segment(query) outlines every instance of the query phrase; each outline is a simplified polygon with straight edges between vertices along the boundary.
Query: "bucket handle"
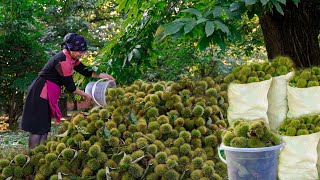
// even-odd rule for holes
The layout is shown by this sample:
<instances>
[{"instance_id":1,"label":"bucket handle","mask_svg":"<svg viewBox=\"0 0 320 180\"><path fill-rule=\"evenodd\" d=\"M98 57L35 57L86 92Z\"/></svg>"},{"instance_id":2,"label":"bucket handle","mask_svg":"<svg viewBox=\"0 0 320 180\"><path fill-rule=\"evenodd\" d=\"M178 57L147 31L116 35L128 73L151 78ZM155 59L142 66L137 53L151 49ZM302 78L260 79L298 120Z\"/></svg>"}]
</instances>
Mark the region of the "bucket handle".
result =
<instances>
[{"instance_id":1,"label":"bucket handle","mask_svg":"<svg viewBox=\"0 0 320 180\"><path fill-rule=\"evenodd\" d=\"M92 88L92 94L91 92L94 101L96 101L94 102L100 106L104 106L99 103L98 102L95 98L94 95L95 90L98 82L105 80L109 80L107 78L103 78L101 79L100 79L96 82L94 84Z\"/></svg>"},{"instance_id":2,"label":"bucket handle","mask_svg":"<svg viewBox=\"0 0 320 180\"><path fill-rule=\"evenodd\" d=\"M226 159L223 158L221 154L222 153L220 152L225 150L219 147L218 148L218 153L220 160L226 164L227 164Z\"/></svg>"}]
</instances>

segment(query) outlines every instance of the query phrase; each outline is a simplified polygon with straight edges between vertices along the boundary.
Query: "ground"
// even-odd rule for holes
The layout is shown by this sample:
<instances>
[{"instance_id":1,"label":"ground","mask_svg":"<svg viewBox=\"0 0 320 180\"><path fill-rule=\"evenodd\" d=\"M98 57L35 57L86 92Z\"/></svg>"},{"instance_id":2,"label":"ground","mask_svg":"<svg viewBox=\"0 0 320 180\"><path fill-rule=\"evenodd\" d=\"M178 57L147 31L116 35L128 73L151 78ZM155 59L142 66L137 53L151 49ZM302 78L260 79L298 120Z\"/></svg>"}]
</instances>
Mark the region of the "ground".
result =
<instances>
[{"instance_id":1,"label":"ground","mask_svg":"<svg viewBox=\"0 0 320 180\"><path fill-rule=\"evenodd\" d=\"M16 154L24 152L28 150L28 139L29 133L21 130L12 131L8 130L8 124L6 123L7 119L3 117L1 118L0 119L0 158L7 157L14 157ZM62 120L69 120L72 116L73 114L86 109L90 108L92 105L91 105L87 102L79 102L78 105L78 111L73 111L73 103L68 103L67 106L68 110L67 112L67 116L62 118ZM55 133L59 127L59 126L56 122L52 122L52 126L51 135L55 134Z\"/></svg>"}]
</instances>

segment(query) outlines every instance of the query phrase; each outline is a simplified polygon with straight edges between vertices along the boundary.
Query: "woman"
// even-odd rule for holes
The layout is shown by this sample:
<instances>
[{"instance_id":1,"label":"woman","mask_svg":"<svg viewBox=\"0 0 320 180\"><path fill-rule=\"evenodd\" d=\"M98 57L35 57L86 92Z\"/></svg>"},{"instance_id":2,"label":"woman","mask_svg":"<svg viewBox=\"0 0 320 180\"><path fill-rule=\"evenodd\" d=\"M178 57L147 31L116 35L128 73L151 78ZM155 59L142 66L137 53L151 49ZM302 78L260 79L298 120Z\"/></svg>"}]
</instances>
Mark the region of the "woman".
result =
<instances>
[{"instance_id":1,"label":"woman","mask_svg":"<svg viewBox=\"0 0 320 180\"><path fill-rule=\"evenodd\" d=\"M21 129L30 132L29 141L29 149L31 149L47 140L47 136L50 131L51 125L51 117L55 117L58 123L59 121L60 123L61 113L58 107L58 101L61 91L61 86L65 86L67 91L83 96L88 101L92 101L92 96L77 88L73 80L72 74L74 70L87 77L104 78L111 80L115 80L113 77L105 73L98 74L87 69L79 60L86 52L87 48L85 39L80 35L73 33L68 33L64 38L62 46L63 50L59 52L50 59L40 72L38 76L29 87L24 107L21 123Z\"/></svg>"}]
</instances>

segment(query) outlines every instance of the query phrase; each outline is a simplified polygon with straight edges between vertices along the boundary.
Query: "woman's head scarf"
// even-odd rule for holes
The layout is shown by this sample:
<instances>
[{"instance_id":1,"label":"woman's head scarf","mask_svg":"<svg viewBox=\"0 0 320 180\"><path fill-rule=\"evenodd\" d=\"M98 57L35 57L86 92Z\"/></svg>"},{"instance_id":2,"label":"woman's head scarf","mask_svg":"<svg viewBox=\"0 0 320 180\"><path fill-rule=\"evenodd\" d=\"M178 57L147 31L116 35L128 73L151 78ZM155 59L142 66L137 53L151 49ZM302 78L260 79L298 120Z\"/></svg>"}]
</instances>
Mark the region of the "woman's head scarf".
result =
<instances>
[{"instance_id":1,"label":"woman's head scarf","mask_svg":"<svg viewBox=\"0 0 320 180\"><path fill-rule=\"evenodd\" d=\"M85 40L82 36L75 33L69 33L65 35L63 41L62 48L71 51L86 51L87 49L87 45Z\"/></svg>"}]
</instances>

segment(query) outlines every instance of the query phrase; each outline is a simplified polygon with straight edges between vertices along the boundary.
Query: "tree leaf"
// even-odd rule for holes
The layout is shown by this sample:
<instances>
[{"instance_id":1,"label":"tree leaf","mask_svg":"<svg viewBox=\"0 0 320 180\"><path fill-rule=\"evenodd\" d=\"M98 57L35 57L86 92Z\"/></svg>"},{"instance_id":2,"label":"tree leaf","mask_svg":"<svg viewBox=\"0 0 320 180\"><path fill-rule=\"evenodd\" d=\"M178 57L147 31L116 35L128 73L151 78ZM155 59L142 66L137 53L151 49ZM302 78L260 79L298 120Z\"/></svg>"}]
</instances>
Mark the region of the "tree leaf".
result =
<instances>
[{"instance_id":1,"label":"tree leaf","mask_svg":"<svg viewBox=\"0 0 320 180\"><path fill-rule=\"evenodd\" d=\"M167 5L167 3L163 1L159 1L161 2L157 2L155 5L155 7L159 8L157 9L162 9L166 7Z\"/></svg>"},{"instance_id":2,"label":"tree leaf","mask_svg":"<svg viewBox=\"0 0 320 180\"><path fill-rule=\"evenodd\" d=\"M165 30L166 30L164 26L159 26L156 31L155 36L155 41L158 42L162 40L166 37Z\"/></svg>"},{"instance_id":3,"label":"tree leaf","mask_svg":"<svg viewBox=\"0 0 320 180\"><path fill-rule=\"evenodd\" d=\"M230 6L230 11L232 12L236 11L240 9L240 3L234 2L236 3L232 3Z\"/></svg>"},{"instance_id":4,"label":"tree leaf","mask_svg":"<svg viewBox=\"0 0 320 180\"><path fill-rule=\"evenodd\" d=\"M198 24L199 24L208 20L208 19L201 17L203 18L199 18L196 22Z\"/></svg>"},{"instance_id":5,"label":"tree leaf","mask_svg":"<svg viewBox=\"0 0 320 180\"><path fill-rule=\"evenodd\" d=\"M141 58L141 53L140 55L139 49L138 51L135 47L132 52L133 52L133 54L134 58L139 59Z\"/></svg>"},{"instance_id":6,"label":"tree leaf","mask_svg":"<svg viewBox=\"0 0 320 180\"><path fill-rule=\"evenodd\" d=\"M196 9L192 8L187 8L189 9L185 9L180 12L188 12L195 15L199 18L203 17L202 16L201 12Z\"/></svg>"},{"instance_id":7,"label":"tree leaf","mask_svg":"<svg viewBox=\"0 0 320 180\"><path fill-rule=\"evenodd\" d=\"M261 2L263 6L267 4L269 1L270 0L260 0L260 2Z\"/></svg>"},{"instance_id":8,"label":"tree leaf","mask_svg":"<svg viewBox=\"0 0 320 180\"><path fill-rule=\"evenodd\" d=\"M251 11L247 11L248 18L251 19L254 17L255 13Z\"/></svg>"},{"instance_id":9,"label":"tree leaf","mask_svg":"<svg viewBox=\"0 0 320 180\"><path fill-rule=\"evenodd\" d=\"M177 33L185 24L184 22L174 22L167 24L166 27L164 34L165 32L165 35L169 35Z\"/></svg>"},{"instance_id":10,"label":"tree leaf","mask_svg":"<svg viewBox=\"0 0 320 180\"><path fill-rule=\"evenodd\" d=\"M284 12L281 6L278 1L274 0L271 0L274 5L279 13L283 15L284 15Z\"/></svg>"},{"instance_id":11,"label":"tree leaf","mask_svg":"<svg viewBox=\"0 0 320 180\"><path fill-rule=\"evenodd\" d=\"M127 57L128 62L130 62L133 56L133 52L131 51L128 55L128 59Z\"/></svg>"},{"instance_id":12,"label":"tree leaf","mask_svg":"<svg viewBox=\"0 0 320 180\"><path fill-rule=\"evenodd\" d=\"M220 29L224 32L228 34L230 33L229 29L225 24L218 20L213 21L215 22L215 23L219 28Z\"/></svg>"},{"instance_id":13,"label":"tree leaf","mask_svg":"<svg viewBox=\"0 0 320 180\"><path fill-rule=\"evenodd\" d=\"M215 28L214 23L213 21L207 21L205 26L205 30L207 37L211 35L214 31L214 26Z\"/></svg>"},{"instance_id":14,"label":"tree leaf","mask_svg":"<svg viewBox=\"0 0 320 180\"><path fill-rule=\"evenodd\" d=\"M139 10L139 8L134 8L133 11L134 17L137 17ZM137 6L136 4L135 6Z\"/></svg>"},{"instance_id":15,"label":"tree leaf","mask_svg":"<svg viewBox=\"0 0 320 180\"><path fill-rule=\"evenodd\" d=\"M103 130L103 133L102 134L105 139L108 140L111 138L111 134L109 130L105 127Z\"/></svg>"},{"instance_id":16,"label":"tree leaf","mask_svg":"<svg viewBox=\"0 0 320 180\"><path fill-rule=\"evenodd\" d=\"M207 123L206 121L206 125L208 125L208 126L212 124L213 122L211 118L209 116Z\"/></svg>"},{"instance_id":17,"label":"tree leaf","mask_svg":"<svg viewBox=\"0 0 320 180\"><path fill-rule=\"evenodd\" d=\"M123 61L122 69L123 68L124 68L126 64L128 57L129 56L126 56Z\"/></svg>"},{"instance_id":18,"label":"tree leaf","mask_svg":"<svg viewBox=\"0 0 320 180\"><path fill-rule=\"evenodd\" d=\"M195 26L196 24L197 26L197 22L196 21L192 21L188 23L184 26L184 31L185 33L189 33Z\"/></svg>"},{"instance_id":19,"label":"tree leaf","mask_svg":"<svg viewBox=\"0 0 320 180\"><path fill-rule=\"evenodd\" d=\"M174 41L182 37L184 33L184 29L182 27L178 32L172 35L172 40Z\"/></svg>"},{"instance_id":20,"label":"tree leaf","mask_svg":"<svg viewBox=\"0 0 320 180\"><path fill-rule=\"evenodd\" d=\"M247 6L252 5L256 3L256 0L245 0L245 5Z\"/></svg>"},{"instance_id":21,"label":"tree leaf","mask_svg":"<svg viewBox=\"0 0 320 180\"><path fill-rule=\"evenodd\" d=\"M292 0L297 7L300 2L300 0Z\"/></svg>"},{"instance_id":22,"label":"tree leaf","mask_svg":"<svg viewBox=\"0 0 320 180\"><path fill-rule=\"evenodd\" d=\"M125 152L121 151L120 153L114 154L112 155L112 159L116 162L120 162L122 158L126 155Z\"/></svg>"},{"instance_id":23,"label":"tree leaf","mask_svg":"<svg viewBox=\"0 0 320 180\"><path fill-rule=\"evenodd\" d=\"M206 11L203 15L204 18L207 18L211 15L213 15L213 10L208 10L210 11Z\"/></svg>"},{"instance_id":24,"label":"tree leaf","mask_svg":"<svg viewBox=\"0 0 320 180\"><path fill-rule=\"evenodd\" d=\"M136 114L131 113L129 115L128 113L128 118L131 123L136 124L137 124L137 119L135 115Z\"/></svg>"},{"instance_id":25,"label":"tree leaf","mask_svg":"<svg viewBox=\"0 0 320 180\"><path fill-rule=\"evenodd\" d=\"M213 11L213 16L218 16L222 13L223 9L219 6L217 6Z\"/></svg>"},{"instance_id":26,"label":"tree leaf","mask_svg":"<svg viewBox=\"0 0 320 180\"><path fill-rule=\"evenodd\" d=\"M204 38L203 36L198 45L198 47L200 50L201 51L205 50L206 48L206 46L207 48L210 42L209 38L208 38L204 36Z\"/></svg>"},{"instance_id":27,"label":"tree leaf","mask_svg":"<svg viewBox=\"0 0 320 180\"><path fill-rule=\"evenodd\" d=\"M226 45L223 39L219 38L218 40L218 44L222 51L225 51L226 47Z\"/></svg>"},{"instance_id":28,"label":"tree leaf","mask_svg":"<svg viewBox=\"0 0 320 180\"><path fill-rule=\"evenodd\" d=\"M282 3L282 4L286 5L286 0L278 0L278 2Z\"/></svg>"},{"instance_id":29,"label":"tree leaf","mask_svg":"<svg viewBox=\"0 0 320 180\"><path fill-rule=\"evenodd\" d=\"M127 1L126 0L122 0L124 1L120 1L122 2L118 5L117 10L119 11L123 10L126 6Z\"/></svg>"},{"instance_id":30,"label":"tree leaf","mask_svg":"<svg viewBox=\"0 0 320 180\"><path fill-rule=\"evenodd\" d=\"M223 105L225 101L223 97L218 97L217 101L218 99L218 104L221 105Z\"/></svg>"},{"instance_id":31,"label":"tree leaf","mask_svg":"<svg viewBox=\"0 0 320 180\"><path fill-rule=\"evenodd\" d=\"M189 18L180 18L173 21L174 22L189 22L194 20L190 18Z\"/></svg>"}]
</instances>

